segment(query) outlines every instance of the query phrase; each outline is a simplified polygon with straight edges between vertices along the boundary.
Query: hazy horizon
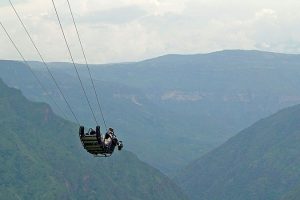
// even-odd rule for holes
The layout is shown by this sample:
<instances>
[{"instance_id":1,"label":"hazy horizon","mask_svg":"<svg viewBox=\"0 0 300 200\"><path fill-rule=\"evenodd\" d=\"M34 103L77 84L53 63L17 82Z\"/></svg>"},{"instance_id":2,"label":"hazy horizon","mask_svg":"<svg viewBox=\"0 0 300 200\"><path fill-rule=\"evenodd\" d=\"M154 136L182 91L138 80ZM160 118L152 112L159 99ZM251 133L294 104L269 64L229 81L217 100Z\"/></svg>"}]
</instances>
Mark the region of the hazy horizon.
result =
<instances>
[{"instance_id":1,"label":"hazy horizon","mask_svg":"<svg viewBox=\"0 0 300 200\"><path fill-rule=\"evenodd\" d=\"M101 63L89 63L89 65L98 65L123 64L130 63L141 62L145 61L162 57L166 56L175 55L180 56L201 55L212 54L220 52L231 51L243 51L247 52L253 51L265 53L270 53L288 55L300 55L300 53L291 53L279 52L267 51L252 49L224 49L222 50L209 52L203 53L193 53L187 54L189 53L183 54L185 53L177 53L171 54L173 53L168 54L164 54L153 57L146 58L138 60L126 61L107 62ZM4 59L0 58L0 61L12 61L23 62L23 60L16 58L18 59ZM53 60L55 61L49 61L46 63L73 63L70 61L57 61ZM37 59L35 60L26 60L29 62L37 62L41 63L43 62ZM82 65L86 66L85 65L84 61L80 61L82 62L75 62L75 64ZM53 65L50 67L55 67L55 65ZM33 67L35 66L31 66L29 67Z\"/></svg>"}]
</instances>

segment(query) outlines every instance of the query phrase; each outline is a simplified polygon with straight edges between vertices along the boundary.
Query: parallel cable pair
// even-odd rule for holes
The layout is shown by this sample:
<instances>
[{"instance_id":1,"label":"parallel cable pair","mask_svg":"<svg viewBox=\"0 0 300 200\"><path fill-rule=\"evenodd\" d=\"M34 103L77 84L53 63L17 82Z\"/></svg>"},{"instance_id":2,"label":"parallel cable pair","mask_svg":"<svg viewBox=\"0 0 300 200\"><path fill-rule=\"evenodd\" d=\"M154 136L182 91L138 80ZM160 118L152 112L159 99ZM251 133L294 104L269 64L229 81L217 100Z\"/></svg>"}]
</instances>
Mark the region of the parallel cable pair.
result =
<instances>
[{"instance_id":1,"label":"parallel cable pair","mask_svg":"<svg viewBox=\"0 0 300 200\"><path fill-rule=\"evenodd\" d=\"M96 96L98 106L106 129L107 129L106 121L105 120L100 103L100 101L98 95L96 91L95 85L93 80L87 60L85 52L83 46L79 33L74 17L69 0L67 0L68 5L72 18L74 26L75 27L77 36L80 44L84 59L85 59L85 63L89 73L90 79L94 90L95 98ZM88 98L81 79L79 74L75 63L73 57L63 29L56 6L54 0L52 0L52 2L60 27L63 37L69 53L71 59L78 78L80 82L81 86L87 101L90 109L93 115L95 121L97 124L97 120L94 112L91 106L91 104Z\"/></svg>"},{"instance_id":2,"label":"parallel cable pair","mask_svg":"<svg viewBox=\"0 0 300 200\"><path fill-rule=\"evenodd\" d=\"M86 56L81 39L79 33L75 20L71 7L69 0L67 0L68 5L72 18L74 26L76 30L77 36L80 44L84 59L85 59L85 64L89 73L89 75L94 91L95 96L97 101L98 107L102 117L104 124L107 131L107 127L106 123L102 109L100 102L95 86L91 73L87 60Z\"/></svg>"},{"instance_id":3,"label":"parallel cable pair","mask_svg":"<svg viewBox=\"0 0 300 200\"><path fill-rule=\"evenodd\" d=\"M76 122L79 124L78 118L75 114L66 98L53 75L36 45L19 15L16 10L11 1L12 0L9 0L10 4L23 27L27 34L30 40L37 52L39 56L51 77L60 93L64 99ZM61 31L71 59L78 78L84 94L94 119L97 124L98 124L95 114L91 106L91 104L89 100L78 71L75 63L68 43L57 11L54 0L52 0L52 3L59 23ZM88 70L90 78L94 91L94 93L96 97L99 109L100 112L106 129L107 129L107 127L106 123L100 103L100 102L90 70L84 50L77 26L76 25L74 17L69 0L67 0L69 9L71 14L72 18L76 31L77 35L81 48L85 61L86 66ZM22 58L24 62L28 65L31 71L35 77L38 81L42 88L46 91L45 87L44 87L36 74L34 73L29 64L25 59L12 39L6 30L2 23L1 24L1 25L5 32L16 49ZM61 109L58 105L54 100L55 99L51 98L62 113L63 113Z\"/></svg>"}]
</instances>

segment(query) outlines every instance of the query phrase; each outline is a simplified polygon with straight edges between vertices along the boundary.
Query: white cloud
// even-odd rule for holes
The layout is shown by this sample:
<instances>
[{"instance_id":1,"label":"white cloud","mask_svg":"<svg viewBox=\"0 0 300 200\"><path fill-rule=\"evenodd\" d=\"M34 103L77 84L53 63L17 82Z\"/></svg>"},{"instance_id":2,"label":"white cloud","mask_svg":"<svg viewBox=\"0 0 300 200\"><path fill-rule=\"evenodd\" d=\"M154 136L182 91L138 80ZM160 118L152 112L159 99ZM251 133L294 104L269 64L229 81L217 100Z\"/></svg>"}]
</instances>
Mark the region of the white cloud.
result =
<instances>
[{"instance_id":1,"label":"white cloud","mask_svg":"<svg viewBox=\"0 0 300 200\"><path fill-rule=\"evenodd\" d=\"M293 0L288 0L284 2L277 0L246 0L242 2L238 0L119 0L110 1L97 0L72 0L71 3L86 51L90 62L95 63L127 61L139 60L169 53L201 53L224 49L256 49L294 53L300 53L300 26L298 25L300 16L298 12L300 8L300 2ZM68 56L54 13L51 1L30 0L20 1L12 0L36 42L47 60L54 61L69 61ZM0 18L28 59L38 60L38 58L10 7L1 1L0 8ZM66 1L59 1L55 0L73 52L77 62L82 62L82 56L68 9ZM0 59L17 59L18 55L0 29L0 46Z\"/></svg>"},{"instance_id":2,"label":"white cloud","mask_svg":"<svg viewBox=\"0 0 300 200\"><path fill-rule=\"evenodd\" d=\"M255 15L257 19L266 18L266 17L268 18L277 19L277 15L275 11L271 9L263 9L261 10L255 14Z\"/></svg>"}]
</instances>

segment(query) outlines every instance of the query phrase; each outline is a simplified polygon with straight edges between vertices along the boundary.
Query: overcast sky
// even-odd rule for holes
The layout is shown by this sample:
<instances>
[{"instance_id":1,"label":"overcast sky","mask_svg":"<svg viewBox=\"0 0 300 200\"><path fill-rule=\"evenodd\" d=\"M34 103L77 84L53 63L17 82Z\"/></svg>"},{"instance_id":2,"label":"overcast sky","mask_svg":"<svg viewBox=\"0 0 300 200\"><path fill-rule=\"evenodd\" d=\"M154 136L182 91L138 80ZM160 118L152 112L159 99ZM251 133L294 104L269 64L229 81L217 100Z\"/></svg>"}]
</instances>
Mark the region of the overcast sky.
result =
<instances>
[{"instance_id":1,"label":"overcast sky","mask_svg":"<svg viewBox=\"0 0 300 200\"><path fill-rule=\"evenodd\" d=\"M289 53L300 53L300 0L294 0L156 0L70 0L89 62L94 63L100 63L136 61L172 53L183 54L206 53L226 49L253 49ZM40 50L47 61L70 61L59 28L52 5L51 0L11 0L15 5ZM28 60L39 60L33 48L10 6L8 0L0 0L0 20L4 25ZM82 62L83 59L67 5L66 0L56 0L58 11L61 16L76 62ZM7 38L2 29L0 29L0 59L21 59Z\"/></svg>"}]
</instances>

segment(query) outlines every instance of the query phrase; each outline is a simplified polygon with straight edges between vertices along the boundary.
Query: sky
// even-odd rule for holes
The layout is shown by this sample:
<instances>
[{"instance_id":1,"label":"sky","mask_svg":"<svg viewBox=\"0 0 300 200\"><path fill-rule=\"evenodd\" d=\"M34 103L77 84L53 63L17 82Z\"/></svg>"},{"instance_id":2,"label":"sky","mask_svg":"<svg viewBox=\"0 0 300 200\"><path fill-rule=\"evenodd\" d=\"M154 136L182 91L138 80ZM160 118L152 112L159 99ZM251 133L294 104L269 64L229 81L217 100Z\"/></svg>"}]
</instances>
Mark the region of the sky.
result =
<instances>
[{"instance_id":1,"label":"sky","mask_svg":"<svg viewBox=\"0 0 300 200\"><path fill-rule=\"evenodd\" d=\"M206 53L228 49L258 50L296 54L300 53L300 1L295 0L174 0L70 0L86 54L89 63L106 63L138 61L167 54L187 54ZM51 0L11 0L15 6L46 61L71 61L66 48L54 11ZM10 5L8 0L0 0L0 20L8 31L27 60L40 60L21 26ZM84 61L66 0L55 0L75 62L82 63ZM0 27L0 59L21 59Z\"/></svg>"}]
</instances>

